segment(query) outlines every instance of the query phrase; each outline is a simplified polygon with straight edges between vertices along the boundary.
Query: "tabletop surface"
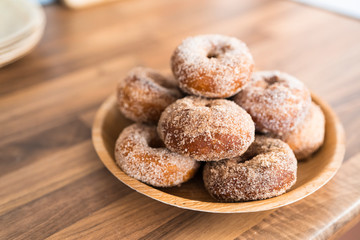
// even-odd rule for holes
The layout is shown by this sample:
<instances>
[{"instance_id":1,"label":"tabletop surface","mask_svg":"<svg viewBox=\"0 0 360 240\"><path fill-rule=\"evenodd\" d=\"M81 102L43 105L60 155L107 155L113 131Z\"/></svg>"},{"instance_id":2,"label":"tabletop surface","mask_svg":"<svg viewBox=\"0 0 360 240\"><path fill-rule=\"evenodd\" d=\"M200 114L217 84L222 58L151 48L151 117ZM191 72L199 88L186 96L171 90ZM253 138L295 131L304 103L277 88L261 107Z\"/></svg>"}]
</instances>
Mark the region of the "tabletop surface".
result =
<instances>
[{"instance_id":1,"label":"tabletop surface","mask_svg":"<svg viewBox=\"0 0 360 240\"><path fill-rule=\"evenodd\" d=\"M159 0L155 1L139 0L129 1L125 0L84 10L72 11L57 5L46 7L47 24L45 34L39 45L33 52L17 62L0 69L0 239L107 239L121 238L166 239L211 239L288 238L293 239L316 238L321 239L338 236L357 222L360 214L360 155L356 155L360 148L359 130L360 126L360 24L356 20L289 1L223 1ZM121 183L107 171L98 158L91 143L91 126L96 111L103 100L114 92L116 84L133 66L142 65L169 72L169 61L172 51L184 37L203 33L217 33L235 36L246 42L252 53L258 70L278 69L289 73L304 81L307 86L331 105L343 124L346 132L346 148L345 163L333 180L316 193L294 204L270 211L245 214L215 214L195 212L172 207L148 198L132 190Z\"/></svg>"}]
</instances>

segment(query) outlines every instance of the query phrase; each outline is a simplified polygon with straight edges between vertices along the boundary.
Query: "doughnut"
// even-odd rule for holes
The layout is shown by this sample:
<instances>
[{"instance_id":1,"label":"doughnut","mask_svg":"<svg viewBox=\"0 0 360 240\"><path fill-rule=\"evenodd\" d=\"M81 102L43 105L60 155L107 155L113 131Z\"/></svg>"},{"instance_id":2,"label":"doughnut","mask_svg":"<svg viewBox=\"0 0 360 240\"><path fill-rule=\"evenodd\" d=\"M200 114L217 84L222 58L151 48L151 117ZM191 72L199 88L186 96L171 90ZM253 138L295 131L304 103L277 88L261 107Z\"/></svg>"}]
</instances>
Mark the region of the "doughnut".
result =
<instances>
[{"instance_id":1,"label":"doughnut","mask_svg":"<svg viewBox=\"0 0 360 240\"><path fill-rule=\"evenodd\" d=\"M281 136L295 129L297 125L303 121L311 106L311 98L309 90L305 86L304 84L291 75L277 71L263 71L261 72L255 72L252 76L250 83L234 97L234 101L246 110L251 115L256 127L256 130L263 133L269 133Z\"/></svg>"},{"instance_id":2,"label":"doughnut","mask_svg":"<svg viewBox=\"0 0 360 240\"><path fill-rule=\"evenodd\" d=\"M212 197L219 201L228 202L258 200L265 199L281 195L293 186L296 181L297 167L297 161L292 151L288 145L279 139L270 138L265 136L256 136L255 141L243 155L239 157L226 160L222 160L217 162L207 162L204 167L203 172L203 178L205 187Z\"/></svg>"},{"instance_id":3,"label":"doughnut","mask_svg":"<svg viewBox=\"0 0 360 240\"><path fill-rule=\"evenodd\" d=\"M254 61L245 43L235 38L221 35L200 35L198 36L186 38L175 50L171 58L171 67L174 75L179 82L179 85L182 90L190 94L212 98L224 98L229 97L235 94L249 82L254 66Z\"/></svg>"},{"instance_id":4,"label":"doughnut","mask_svg":"<svg viewBox=\"0 0 360 240\"><path fill-rule=\"evenodd\" d=\"M129 72L126 78L118 83L117 92L117 99L118 107L123 114L128 118L136 122L149 123L157 123L163 110L169 105L183 95L180 92L177 88L176 82L170 78L166 78L154 70L150 69L151 68L136 67Z\"/></svg>"},{"instance_id":5,"label":"doughnut","mask_svg":"<svg viewBox=\"0 0 360 240\"><path fill-rule=\"evenodd\" d=\"M188 156L200 161L215 161L238 156L245 152L254 139L255 131L255 126L249 114L244 110L233 102L225 99L208 99L192 96L188 96L175 102L167 107L162 114L159 121L157 130L160 137L164 142L165 146L172 151L183 155Z\"/></svg>"},{"instance_id":6,"label":"doughnut","mask_svg":"<svg viewBox=\"0 0 360 240\"><path fill-rule=\"evenodd\" d=\"M191 158L174 153L163 147L163 145L156 132L156 127L137 123L135 123L125 128L120 134L115 146L115 158L118 165L126 174L142 182L158 187L169 187L178 185L188 180L193 177L199 167L199 163Z\"/></svg>"},{"instance_id":7,"label":"doughnut","mask_svg":"<svg viewBox=\"0 0 360 240\"><path fill-rule=\"evenodd\" d=\"M298 160L302 160L308 157L318 149L322 145L324 141L325 129L325 118L323 113L319 106L312 102L311 107L309 112L306 116L303 122L293 131L281 137L282 140L288 144L293 151L295 155Z\"/></svg>"}]
</instances>

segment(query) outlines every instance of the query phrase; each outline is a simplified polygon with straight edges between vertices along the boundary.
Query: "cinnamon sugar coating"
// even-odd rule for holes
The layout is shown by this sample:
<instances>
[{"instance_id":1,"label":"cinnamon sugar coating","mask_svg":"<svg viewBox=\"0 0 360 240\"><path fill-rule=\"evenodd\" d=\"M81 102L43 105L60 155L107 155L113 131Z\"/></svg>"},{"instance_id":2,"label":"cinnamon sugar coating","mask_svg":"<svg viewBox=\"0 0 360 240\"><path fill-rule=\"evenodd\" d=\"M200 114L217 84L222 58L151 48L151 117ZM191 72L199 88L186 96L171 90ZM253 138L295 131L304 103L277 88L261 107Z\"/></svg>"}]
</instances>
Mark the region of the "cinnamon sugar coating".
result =
<instances>
[{"instance_id":1,"label":"cinnamon sugar coating","mask_svg":"<svg viewBox=\"0 0 360 240\"><path fill-rule=\"evenodd\" d=\"M117 91L117 100L120 111L128 118L136 122L149 123L157 123L163 110L170 104L182 96L182 95L177 86L176 81L170 78L166 78L154 70L149 68L137 67L131 70L125 79L119 81Z\"/></svg>"},{"instance_id":2,"label":"cinnamon sugar coating","mask_svg":"<svg viewBox=\"0 0 360 240\"><path fill-rule=\"evenodd\" d=\"M257 131L261 132L274 134L278 136L282 136L292 131L303 121L311 106L311 100L310 91L306 88L304 84L291 75L277 71L264 71L262 72L255 72L252 76L250 83L234 97L234 101L246 110L252 117L255 123Z\"/></svg>"},{"instance_id":3,"label":"cinnamon sugar coating","mask_svg":"<svg viewBox=\"0 0 360 240\"><path fill-rule=\"evenodd\" d=\"M145 183L158 187L169 187L178 185L190 179L196 172L200 164L192 158L183 156L172 152L162 146L162 142L158 137L155 126L149 126L137 123L129 126L123 130L116 142L115 149L115 156L116 162L125 173L130 176Z\"/></svg>"},{"instance_id":4,"label":"cinnamon sugar coating","mask_svg":"<svg viewBox=\"0 0 360 240\"><path fill-rule=\"evenodd\" d=\"M205 187L212 197L223 202L229 202L258 200L265 199L281 195L293 186L296 181L297 167L297 161L292 151L287 144L278 139L275 139L263 136L256 136L255 140L246 153L239 157L215 162L207 162L203 171L203 178Z\"/></svg>"},{"instance_id":5,"label":"cinnamon sugar coating","mask_svg":"<svg viewBox=\"0 0 360 240\"><path fill-rule=\"evenodd\" d=\"M229 97L235 94L248 83L254 67L254 61L245 43L235 38L222 35L201 35L187 38L175 49L171 59L171 64L172 70L179 83L181 89L186 92L194 95L213 98L224 98Z\"/></svg>"},{"instance_id":6,"label":"cinnamon sugar coating","mask_svg":"<svg viewBox=\"0 0 360 240\"><path fill-rule=\"evenodd\" d=\"M300 160L304 159L308 157L313 153L322 145L324 141L325 129L325 118L323 113L319 106L312 102L311 107L309 112L306 116L303 122L293 131L280 138L287 143L294 152L297 159Z\"/></svg>"},{"instance_id":7,"label":"cinnamon sugar coating","mask_svg":"<svg viewBox=\"0 0 360 240\"><path fill-rule=\"evenodd\" d=\"M254 139L255 127L250 115L244 110L233 102L225 99L215 99L211 100L193 96L188 96L173 103L164 110L159 121L157 130L161 139L163 140L167 148L182 155L191 157L197 160L206 161L215 161L238 156L245 152Z\"/></svg>"}]
</instances>

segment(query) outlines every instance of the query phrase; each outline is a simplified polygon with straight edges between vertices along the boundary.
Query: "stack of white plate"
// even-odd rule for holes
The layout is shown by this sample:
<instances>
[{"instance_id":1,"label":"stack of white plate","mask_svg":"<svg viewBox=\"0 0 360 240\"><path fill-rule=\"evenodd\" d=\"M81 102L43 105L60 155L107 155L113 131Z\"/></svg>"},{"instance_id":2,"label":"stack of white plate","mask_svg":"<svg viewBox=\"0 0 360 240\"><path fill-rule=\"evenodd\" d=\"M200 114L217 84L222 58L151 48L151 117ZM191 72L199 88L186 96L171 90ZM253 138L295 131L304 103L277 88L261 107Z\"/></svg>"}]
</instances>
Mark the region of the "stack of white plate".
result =
<instances>
[{"instance_id":1,"label":"stack of white plate","mask_svg":"<svg viewBox=\"0 0 360 240\"><path fill-rule=\"evenodd\" d=\"M0 67L16 60L30 52L39 41L43 33L45 25L45 16L42 8L35 1L29 0L0 0Z\"/></svg>"}]
</instances>

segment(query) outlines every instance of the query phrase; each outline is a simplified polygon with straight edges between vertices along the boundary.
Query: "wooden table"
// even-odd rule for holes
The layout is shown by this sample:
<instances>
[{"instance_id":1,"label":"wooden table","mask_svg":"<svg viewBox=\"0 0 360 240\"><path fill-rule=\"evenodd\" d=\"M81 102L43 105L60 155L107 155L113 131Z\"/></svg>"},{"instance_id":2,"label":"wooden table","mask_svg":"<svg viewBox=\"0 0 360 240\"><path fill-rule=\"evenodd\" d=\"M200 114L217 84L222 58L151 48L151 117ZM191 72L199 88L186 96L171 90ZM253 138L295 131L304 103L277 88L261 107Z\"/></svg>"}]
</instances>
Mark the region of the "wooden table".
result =
<instances>
[{"instance_id":1,"label":"wooden table","mask_svg":"<svg viewBox=\"0 0 360 240\"><path fill-rule=\"evenodd\" d=\"M246 214L215 214L195 212L172 207L138 194L121 183L104 168L92 147L90 133L92 121L96 110L104 99L114 91L117 81L134 65L143 65L169 72L169 59L173 49L186 36L202 33L218 33L236 36L248 43L255 60L257 69L278 69L291 73L305 82L311 90L330 103L339 116L345 128L347 139L345 160L359 152L360 104L360 25L356 20L288 1L197 1L187 0L169 1L125 0L116 3L78 11L73 11L54 5L45 8L48 22L45 35L40 44L32 53L21 60L0 70L0 239L63 239L67 238L94 239L138 238L149 239L214 239L287 238L291 239L326 238L339 235L357 222L360 211L360 155L345 163L333 180L316 193L294 204L271 211Z\"/></svg>"}]
</instances>

